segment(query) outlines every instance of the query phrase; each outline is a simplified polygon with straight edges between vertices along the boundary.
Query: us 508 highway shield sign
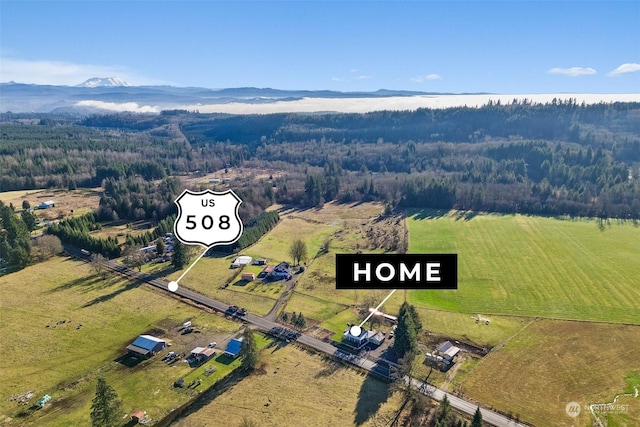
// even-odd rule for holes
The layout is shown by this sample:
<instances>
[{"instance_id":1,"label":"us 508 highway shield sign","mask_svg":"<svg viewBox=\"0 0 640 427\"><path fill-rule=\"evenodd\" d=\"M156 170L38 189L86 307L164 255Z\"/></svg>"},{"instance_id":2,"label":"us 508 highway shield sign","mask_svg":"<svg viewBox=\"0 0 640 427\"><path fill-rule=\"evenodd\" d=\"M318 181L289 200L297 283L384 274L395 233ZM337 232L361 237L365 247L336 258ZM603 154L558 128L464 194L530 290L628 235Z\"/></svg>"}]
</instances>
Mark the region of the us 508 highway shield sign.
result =
<instances>
[{"instance_id":1,"label":"us 508 highway shield sign","mask_svg":"<svg viewBox=\"0 0 640 427\"><path fill-rule=\"evenodd\" d=\"M238 214L238 209L242 201L231 189L223 192L215 192L211 190L196 192L185 190L175 201L178 208L178 216L174 225L174 232L177 239L186 244L199 244L209 247L234 243L239 239L243 231L243 226Z\"/></svg>"}]
</instances>

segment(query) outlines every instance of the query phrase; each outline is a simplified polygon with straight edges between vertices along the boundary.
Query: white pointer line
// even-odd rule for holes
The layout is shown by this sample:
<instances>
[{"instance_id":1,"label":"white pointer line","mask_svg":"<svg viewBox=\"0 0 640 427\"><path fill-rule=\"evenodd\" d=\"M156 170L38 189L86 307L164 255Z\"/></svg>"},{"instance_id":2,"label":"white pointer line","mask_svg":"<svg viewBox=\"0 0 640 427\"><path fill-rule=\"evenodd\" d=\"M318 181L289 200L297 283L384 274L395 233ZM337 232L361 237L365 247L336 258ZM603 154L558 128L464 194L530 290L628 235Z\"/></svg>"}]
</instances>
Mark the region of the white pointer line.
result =
<instances>
[{"instance_id":1,"label":"white pointer line","mask_svg":"<svg viewBox=\"0 0 640 427\"><path fill-rule=\"evenodd\" d=\"M362 327L373 315L377 313L379 308L395 293L396 289L394 289L388 294L386 298L384 298L382 302L363 320L359 326L360 327Z\"/></svg>"},{"instance_id":2,"label":"white pointer line","mask_svg":"<svg viewBox=\"0 0 640 427\"><path fill-rule=\"evenodd\" d=\"M206 253L209 249L211 247L206 247L204 251L200 255L187 269L175 282L178 283L190 270Z\"/></svg>"}]
</instances>

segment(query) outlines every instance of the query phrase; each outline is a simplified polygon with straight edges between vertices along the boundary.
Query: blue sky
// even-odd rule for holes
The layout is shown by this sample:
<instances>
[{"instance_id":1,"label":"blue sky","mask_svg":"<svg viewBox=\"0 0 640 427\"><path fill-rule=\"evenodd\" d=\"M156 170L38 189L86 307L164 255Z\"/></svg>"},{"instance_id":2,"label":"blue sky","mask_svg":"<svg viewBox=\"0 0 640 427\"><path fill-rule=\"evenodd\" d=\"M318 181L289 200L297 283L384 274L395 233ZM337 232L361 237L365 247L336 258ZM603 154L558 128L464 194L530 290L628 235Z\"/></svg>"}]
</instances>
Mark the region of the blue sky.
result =
<instances>
[{"instance_id":1,"label":"blue sky","mask_svg":"<svg viewBox=\"0 0 640 427\"><path fill-rule=\"evenodd\" d=\"M77 85L88 78L118 76L132 84L161 84L215 88L248 86L314 90L369 91L383 88L440 92L547 93L640 93L640 1L551 1L475 2L449 1L378 2L364 1L286 2L150 1L126 2L88 1L0 1L0 81Z\"/></svg>"}]
</instances>

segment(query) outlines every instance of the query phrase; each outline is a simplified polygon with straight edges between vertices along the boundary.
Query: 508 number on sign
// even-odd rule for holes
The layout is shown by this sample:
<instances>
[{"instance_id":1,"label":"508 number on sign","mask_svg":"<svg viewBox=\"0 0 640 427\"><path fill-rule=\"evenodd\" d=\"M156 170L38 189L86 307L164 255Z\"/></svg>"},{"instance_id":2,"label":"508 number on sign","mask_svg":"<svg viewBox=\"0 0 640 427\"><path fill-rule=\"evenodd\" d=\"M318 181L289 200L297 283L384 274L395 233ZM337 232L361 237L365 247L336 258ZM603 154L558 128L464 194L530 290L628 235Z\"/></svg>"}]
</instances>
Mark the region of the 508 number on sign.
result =
<instances>
[{"instance_id":1,"label":"508 number on sign","mask_svg":"<svg viewBox=\"0 0 640 427\"><path fill-rule=\"evenodd\" d=\"M200 219L200 224L204 230L209 230L215 227L216 221L214 217L210 215L205 215ZM226 230L230 228L230 217L227 215L222 215L218 217L217 224L219 229ZM196 221L196 215L187 215L185 228L188 230L193 230L197 228L198 224Z\"/></svg>"}]
</instances>

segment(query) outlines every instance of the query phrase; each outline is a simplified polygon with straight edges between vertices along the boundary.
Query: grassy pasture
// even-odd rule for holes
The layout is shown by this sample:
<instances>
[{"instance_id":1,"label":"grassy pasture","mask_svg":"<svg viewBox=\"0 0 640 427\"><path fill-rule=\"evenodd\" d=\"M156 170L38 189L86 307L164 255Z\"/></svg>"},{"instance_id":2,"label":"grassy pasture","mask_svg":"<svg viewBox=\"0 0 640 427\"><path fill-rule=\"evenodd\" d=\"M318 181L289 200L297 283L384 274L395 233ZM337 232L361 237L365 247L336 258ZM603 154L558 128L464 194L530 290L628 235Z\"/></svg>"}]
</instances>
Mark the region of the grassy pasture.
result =
<instances>
[{"instance_id":1,"label":"grassy pasture","mask_svg":"<svg viewBox=\"0 0 640 427\"><path fill-rule=\"evenodd\" d=\"M176 427L228 426L231 420L236 420L230 425L239 425L243 418L261 425L294 426L310 426L383 425L381 418L390 416L402 402L399 393L392 393L387 384L327 360L317 355L307 353L291 345L267 347L261 351L262 371L245 378L207 403L200 409L175 423Z\"/></svg>"},{"instance_id":2,"label":"grassy pasture","mask_svg":"<svg viewBox=\"0 0 640 427\"><path fill-rule=\"evenodd\" d=\"M595 403L607 403L612 401L614 395L629 391L631 381L640 386L636 372L640 366L640 326L546 320L540 320L533 323L483 360L468 376L462 387L464 394L483 403L513 414L519 414L522 419L541 426L590 426L590 416L584 405ZM629 405L629 412L610 416L617 425L636 425L625 422L634 414L640 413L640 398L625 398L624 403ZM571 418L566 415L565 408L568 402L578 402L583 408L578 418Z\"/></svg>"},{"instance_id":3,"label":"grassy pasture","mask_svg":"<svg viewBox=\"0 0 640 427\"><path fill-rule=\"evenodd\" d=\"M177 363L170 367L153 358L130 369L114 361L126 352L125 347L139 334L152 331L162 334L169 324L178 325L188 319L201 328L203 333L224 338L237 329L237 324L198 310L148 287L116 277L101 280L86 263L65 258L55 258L3 277L0 292L2 355L0 359L0 415L13 418L12 425L44 425L51 426L88 425L91 400L95 390L95 378L102 374L123 400L123 409L127 412L143 408L155 421L187 400L189 396L169 390L174 380L191 372L187 364ZM32 403L45 394L53 396L52 404L26 417L18 417L19 413L29 408L9 401L9 397L29 390L36 392ZM216 376L225 373L225 367L220 365Z\"/></svg>"},{"instance_id":4,"label":"grassy pasture","mask_svg":"<svg viewBox=\"0 0 640 427\"><path fill-rule=\"evenodd\" d=\"M284 289L284 285L279 282L268 284L261 284L257 281L247 283L239 280L243 271L254 272L259 271L255 266L248 266L243 269L233 269L229 268L236 256L220 257L202 257L189 271L179 283L184 286L210 297L229 304L234 304L245 308L253 314L264 315L269 312ZM177 280L186 270L187 266L184 270L173 271L166 276L166 280ZM221 289L221 285L229 283L228 287Z\"/></svg>"},{"instance_id":5,"label":"grassy pasture","mask_svg":"<svg viewBox=\"0 0 640 427\"><path fill-rule=\"evenodd\" d=\"M419 306L471 313L498 314L631 323L640 323L640 263L637 258L640 251L640 228L632 223L614 222L599 228L595 220L576 220L508 215L485 214L469 217L456 212L413 211L407 221L410 235L410 253L458 253L458 291L412 291L409 297L410 302Z\"/></svg>"}]
</instances>

